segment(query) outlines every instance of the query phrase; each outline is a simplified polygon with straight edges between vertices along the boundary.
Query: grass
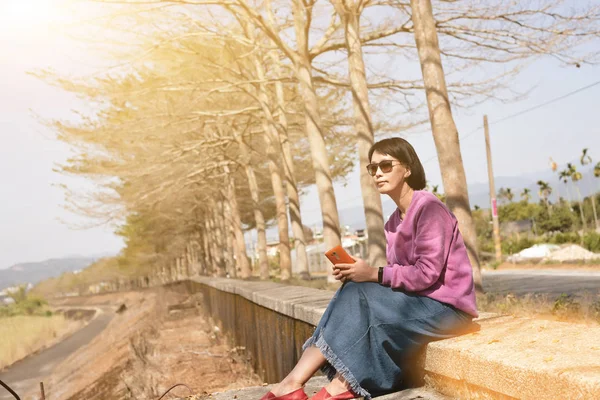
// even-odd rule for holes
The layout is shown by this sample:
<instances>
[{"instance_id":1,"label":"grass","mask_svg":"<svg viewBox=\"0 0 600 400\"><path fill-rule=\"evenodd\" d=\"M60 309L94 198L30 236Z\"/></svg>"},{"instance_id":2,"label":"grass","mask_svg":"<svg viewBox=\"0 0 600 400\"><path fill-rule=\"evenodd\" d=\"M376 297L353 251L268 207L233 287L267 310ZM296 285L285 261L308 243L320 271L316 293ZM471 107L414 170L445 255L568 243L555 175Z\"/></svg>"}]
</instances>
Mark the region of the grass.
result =
<instances>
[{"instance_id":1,"label":"grass","mask_svg":"<svg viewBox=\"0 0 600 400\"><path fill-rule=\"evenodd\" d=\"M20 315L15 316L0 318L0 361L0 370L6 366L15 362L54 342L60 337L66 333L73 330L76 323L65 319L63 315L41 316L28 316Z\"/></svg>"},{"instance_id":2,"label":"grass","mask_svg":"<svg viewBox=\"0 0 600 400\"><path fill-rule=\"evenodd\" d=\"M579 296L574 296L563 293L557 296L545 294L528 294L521 296L517 296L513 294L507 294L488 293L477 295L477 302L479 311L501 313L516 316L567 322L600 324L600 295L596 294L585 293Z\"/></svg>"}]
</instances>

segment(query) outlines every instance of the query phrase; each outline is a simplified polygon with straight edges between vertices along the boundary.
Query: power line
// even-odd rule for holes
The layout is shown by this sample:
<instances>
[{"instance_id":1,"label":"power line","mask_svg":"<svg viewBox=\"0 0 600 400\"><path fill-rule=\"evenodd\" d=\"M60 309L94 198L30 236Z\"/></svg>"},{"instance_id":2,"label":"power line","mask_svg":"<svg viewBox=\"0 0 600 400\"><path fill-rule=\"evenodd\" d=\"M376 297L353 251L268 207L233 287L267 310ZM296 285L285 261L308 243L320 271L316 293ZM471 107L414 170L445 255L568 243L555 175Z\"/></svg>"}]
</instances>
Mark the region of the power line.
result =
<instances>
[{"instance_id":1,"label":"power line","mask_svg":"<svg viewBox=\"0 0 600 400\"><path fill-rule=\"evenodd\" d=\"M566 94L550 100L535 106L505 117L495 121L492 121L491 124L497 124L532 111L541 108L545 106L559 101L581 92L591 88L600 84L600 80L593 83L575 90Z\"/></svg>"},{"instance_id":2,"label":"power line","mask_svg":"<svg viewBox=\"0 0 600 400\"><path fill-rule=\"evenodd\" d=\"M565 94L534 106L517 112L494 121L489 122L490 125L498 124L517 117L533 111L562 100L581 92L592 88L600 84L600 80L574 90ZM459 137L459 141L463 141L465 140L482 129L482 127L478 127L464 135ZM439 157L435 155L421 163L425 164ZM306 212L313 212L319 210L321 207L315 207L309 210L303 210ZM362 195L358 195L351 198L345 199L346 201L358 199ZM529 185L527 188L536 186L535 182L533 185Z\"/></svg>"},{"instance_id":3,"label":"power line","mask_svg":"<svg viewBox=\"0 0 600 400\"><path fill-rule=\"evenodd\" d=\"M600 80L592 83L574 90L565 94L529 108L490 122L489 125L498 124L517 117L546 106L567 98L576 94L592 88L600 84ZM482 129L482 127L477 127L477 128L464 135L459 137L459 142L466 139ZM435 155L423 162L424 164L439 157Z\"/></svg>"}]
</instances>

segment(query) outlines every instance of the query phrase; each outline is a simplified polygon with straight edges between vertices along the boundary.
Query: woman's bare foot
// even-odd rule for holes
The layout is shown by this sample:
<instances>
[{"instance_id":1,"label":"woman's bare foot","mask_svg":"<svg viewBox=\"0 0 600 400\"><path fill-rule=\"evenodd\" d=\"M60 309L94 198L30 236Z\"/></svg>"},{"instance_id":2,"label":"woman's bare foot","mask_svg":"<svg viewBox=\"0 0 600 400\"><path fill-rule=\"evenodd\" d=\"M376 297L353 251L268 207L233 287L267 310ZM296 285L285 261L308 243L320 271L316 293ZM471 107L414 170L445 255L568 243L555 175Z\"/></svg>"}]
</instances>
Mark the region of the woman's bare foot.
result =
<instances>
[{"instance_id":1,"label":"woman's bare foot","mask_svg":"<svg viewBox=\"0 0 600 400\"><path fill-rule=\"evenodd\" d=\"M271 390L272 393L277 396L281 396L292 392L304 386L303 385L302 383L284 379L272 389Z\"/></svg>"}]
</instances>

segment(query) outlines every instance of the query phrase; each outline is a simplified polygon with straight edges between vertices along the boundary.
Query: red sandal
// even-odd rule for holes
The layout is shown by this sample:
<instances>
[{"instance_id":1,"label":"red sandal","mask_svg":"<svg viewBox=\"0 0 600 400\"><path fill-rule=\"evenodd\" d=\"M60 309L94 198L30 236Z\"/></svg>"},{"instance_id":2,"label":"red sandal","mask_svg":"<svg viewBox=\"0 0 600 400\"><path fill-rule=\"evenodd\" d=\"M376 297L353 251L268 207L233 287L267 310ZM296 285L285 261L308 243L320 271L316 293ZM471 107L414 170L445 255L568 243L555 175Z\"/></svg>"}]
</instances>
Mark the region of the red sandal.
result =
<instances>
[{"instance_id":1,"label":"red sandal","mask_svg":"<svg viewBox=\"0 0 600 400\"><path fill-rule=\"evenodd\" d=\"M259 400L308 400L308 396L305 394L303 387L296 390L281 396L276 396L270 391Z\"/></svg>"},{"instance_id":2,"label":"red sandal","mask_svg":"<svg viewBox=\"0 0 600 400\"><path fill-rule=\"evenodd\" d=\"M318 393L309 400L344 400L357 399L361 397L357 395L350 390L333 396L323 387Z\"/></svg>"}]
</instances>

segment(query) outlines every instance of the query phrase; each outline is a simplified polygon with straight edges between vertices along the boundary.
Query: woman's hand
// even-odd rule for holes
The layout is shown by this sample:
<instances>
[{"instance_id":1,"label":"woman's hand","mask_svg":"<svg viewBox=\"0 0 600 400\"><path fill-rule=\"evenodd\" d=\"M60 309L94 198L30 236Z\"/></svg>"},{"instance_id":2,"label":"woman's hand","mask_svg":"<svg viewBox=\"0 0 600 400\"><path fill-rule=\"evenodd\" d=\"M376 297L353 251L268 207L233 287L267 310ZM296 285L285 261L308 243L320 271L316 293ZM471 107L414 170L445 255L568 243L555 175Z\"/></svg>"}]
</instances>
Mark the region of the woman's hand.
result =
<instances>
[{"instance_id":1,"label":"woman's hand","mask_svg":"<svg viewBox=\"0 0 600 400\"><path fill-rule=\"evenodd\" d=\"M368 265L366 261L362 259L351 256L355 261L355 263L349 264L336 264L333 268L333 275L335 279L344 282L348 281L359 282L378 282L378 270Z\"/></svg>"}]
</instances>

